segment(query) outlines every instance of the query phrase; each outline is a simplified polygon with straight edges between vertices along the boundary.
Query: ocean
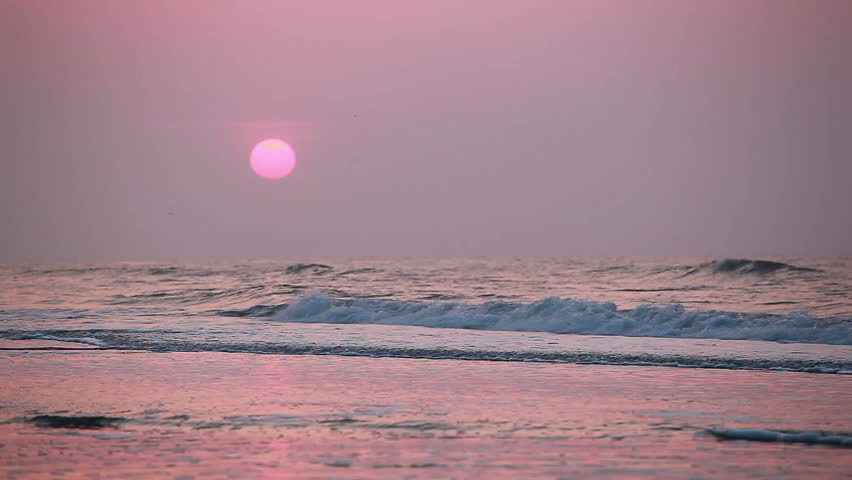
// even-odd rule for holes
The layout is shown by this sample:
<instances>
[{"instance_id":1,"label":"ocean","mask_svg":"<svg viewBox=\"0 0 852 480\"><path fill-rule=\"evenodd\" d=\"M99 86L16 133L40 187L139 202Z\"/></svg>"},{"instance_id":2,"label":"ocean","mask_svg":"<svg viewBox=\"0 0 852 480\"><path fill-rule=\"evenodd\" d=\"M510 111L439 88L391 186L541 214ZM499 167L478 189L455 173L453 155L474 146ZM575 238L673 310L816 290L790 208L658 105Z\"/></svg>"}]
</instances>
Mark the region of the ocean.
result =
<instances>
[{"instance_id":1,"label":"ocean","mask_svg":"<svg viewBox=\"0 0 852 480\"><path fill-rule=\"evenodd\" d=\"M292 478L666 478L738 478L743 475L770 478L834 478L852 473L848 447L852 444L852 256L749 258L610 258L347 258L22 264L0 266L0 349L5 393L0 395L0 442L8 447L0 457L0 467L12 478L40 478L48 472L120 469L116 464L26 458L35 446L51 451L59 445L98 459L114 450L124 452L125 477L149 478L200 475L203 464L224 475L238 468L249 478L269 478L285 472ZM94 433L45 420L81 416L117 419ZM286 439L288 451L246 449L268 444L273 433ZM161 456L164 438L185 455ZM757 460L741 462L743 455L755 455L774 467L764 471ZM628 452L649 454L640 462ZM458 457L458 449L480 453Z\"/></svg>"},{"instance_id":2,"label":"ocean","mask_svg":"<svg viewBox=\"0 0 852 480\"><path fill-rule=\"evenodd\" d=\"M284 354L288 353L569 362L645 363L669 365L799 369L843 373L852 369L852 257L777 258L772 259L626 258L459 258L335 259L8 265L0 270L0 336L9 339L46 339L83 343L109 348L166 351L219 351Z\"/></svg>"}]
</instances>

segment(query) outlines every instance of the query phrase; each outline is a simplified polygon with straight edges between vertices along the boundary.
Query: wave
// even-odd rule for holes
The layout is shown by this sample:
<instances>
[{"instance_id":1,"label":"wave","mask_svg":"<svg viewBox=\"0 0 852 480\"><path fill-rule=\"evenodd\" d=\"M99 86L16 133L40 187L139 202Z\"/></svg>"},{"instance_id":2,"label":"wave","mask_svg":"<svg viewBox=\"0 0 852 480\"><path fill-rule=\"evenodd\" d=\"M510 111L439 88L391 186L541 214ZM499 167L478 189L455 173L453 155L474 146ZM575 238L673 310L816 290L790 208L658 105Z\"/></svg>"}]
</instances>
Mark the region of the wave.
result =
<instances>
[{"instance_id":1,"label":"wave","mask_svg":"<svg viewBox=\"0 0 852 480\"><path fill-rule=\"evenodd\" d=\"M328 265L323 264L311 263L306 264L302 263L286 266L285 273L290 274L304 274L306 273L318 275L326 274L334 270L334 268Z\"/></svg>"},{"instance_id":2,"label":"wave","mask_svg":"<svg viewBox=\"0 0 852 480\"><path fill-rule=\"evenodd\" d=\"M762 260L743 259L735 258L724 258L689 268L683 276L691 275L703 272L733 274L747 274L765 275L783 272L821 272L823 271L815 268L797 266L781 262Z\"/></svg>"},{"instance_id":3,"label":"wave","mask_svg":"<svg viewBox=\"0 0 852 480\"><path fill-rule=\"evenodd\" d=\"M132 295L114 294L104 302L109 305L155 305L174 306L227 304L236 302L259 300L277 295L293 295L302 291L307 287L291 284L277 284L273 285L252 285L236 288L215 288L173 289ZM221 314L228 315L231 310L227 309Z\"/></svg>"},{"instance_id":4,"label":"wave","mask_svg":"<svg viewBox=\"0 0 852 480\"><path fill-rule=\"evenodd\" d=\"M359 268L347 270L339 273L337 276L342 276L354 274L382 273L384 271L376 268L372 268L366 267L368 268Z\"/></svg>"},{"instance_id":5,"label":"wave","mask_svg":"<svg viewBox=\"0 0 852 480\"><path fill-rule=\"evenodd\" d=\"M319 293L299 298L274 314L269 320L284 322L347 324L378 324L485 330L536 331L569 334L699 338L706 338L852 345L852 322L837 318L818 318L807 315L776 315L713 311L686 311L682 305L655 306L643 305L631 310L618 310L615 304L553 297L529 303L518 303L494 301L477 304L449 302L417 302L371 299L340 300Z\"/></svg>"},{"instance_id":6,"label":"wave","mask_svg":"<svg viewBox=\"0 0 852 480\"><path fill-rule=\"evenodd\" d=\"M282 307L278 305L271 305L259 304L243 309L239 309L215 311L211 312L216 315L231 317L250 317L248 318L258 317L262 318L271 316L277 311L281 309Z\"/></svg>"},{"instance_id":7,"label":"wave","mask_svg":"<svg viewBox=\"0 0 852 480\"><path fill-rule=\"evenodd\" d=\"M99 265L42 267L28 268L18 271L17 274L27 276L39 276L43 275L58 276L109 275L144 275L168 277L202 277L218 275L222 273L219 270L205 266L165 265L142 266L114 264L110 265L104 264Z\"/></svg>"}]
</instances>

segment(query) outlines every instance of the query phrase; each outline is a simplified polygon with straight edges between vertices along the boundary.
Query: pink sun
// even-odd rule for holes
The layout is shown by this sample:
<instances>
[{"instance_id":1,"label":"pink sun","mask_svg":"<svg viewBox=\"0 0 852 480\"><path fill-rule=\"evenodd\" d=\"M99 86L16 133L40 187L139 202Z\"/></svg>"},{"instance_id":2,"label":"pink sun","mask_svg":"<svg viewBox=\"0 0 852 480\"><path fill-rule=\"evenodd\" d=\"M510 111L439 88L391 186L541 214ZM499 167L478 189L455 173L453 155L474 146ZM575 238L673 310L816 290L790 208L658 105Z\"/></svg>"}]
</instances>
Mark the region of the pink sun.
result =
<instances>
[{"instance_id":1,"label":"pink sun","mask_svg":"<svg viewBox=\"0 0 852 480\"><path fill-rule=\"evenodd\" d=\"M282 140L278 139L266 139L256 144L251 153L250 158L250 164L255 173L262 177L270 179L279 179L284 177L291 173L295 166L296 160L294 151L291 146Z\"/></svg>"}]
</instances>

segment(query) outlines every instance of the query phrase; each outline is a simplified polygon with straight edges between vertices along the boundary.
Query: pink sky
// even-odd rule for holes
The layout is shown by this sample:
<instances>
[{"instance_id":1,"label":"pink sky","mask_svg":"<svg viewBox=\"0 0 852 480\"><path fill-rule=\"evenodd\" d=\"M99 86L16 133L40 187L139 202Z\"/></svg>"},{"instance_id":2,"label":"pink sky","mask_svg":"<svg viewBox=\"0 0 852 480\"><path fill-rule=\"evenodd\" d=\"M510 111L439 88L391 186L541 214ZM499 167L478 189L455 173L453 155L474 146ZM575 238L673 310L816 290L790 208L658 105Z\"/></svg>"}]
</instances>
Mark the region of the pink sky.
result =
<instances>
[{"instance_id":1,"label":"pink sky","mask_svg":"<svg viewBox=\"0 0 852 480\"><path fill-rule=\"evenodd\" d=\"M3 227L0 260L377 255L614 255L659 254L743 255L852 253L852 135L852 60L844 45L852 45L852 4L845 1L724 0L564 1L224 1L0 0L0 223ZM275 182L256 177L247 160L255 141L280 137L294 146L300 162L290 177Z\"/></svg>"}]
</instances>

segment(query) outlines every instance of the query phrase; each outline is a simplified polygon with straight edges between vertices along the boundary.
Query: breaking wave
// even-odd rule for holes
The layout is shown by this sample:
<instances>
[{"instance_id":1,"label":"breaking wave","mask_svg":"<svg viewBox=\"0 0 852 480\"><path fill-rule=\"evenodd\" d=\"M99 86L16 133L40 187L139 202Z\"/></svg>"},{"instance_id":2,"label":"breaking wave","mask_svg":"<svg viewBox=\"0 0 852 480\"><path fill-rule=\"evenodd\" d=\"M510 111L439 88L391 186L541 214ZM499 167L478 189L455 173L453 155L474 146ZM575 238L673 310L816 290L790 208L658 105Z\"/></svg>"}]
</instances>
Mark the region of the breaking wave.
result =
<instances>
[{"instance_id":1,"label":"breaking wave","mask_svg":"<svg viewBox=\"0 0 852 480\"><path fill-rule=\"evenodd\" d=\"M704 272L734 274L746 274L765 275L783 272L821 272L821 270L807 267L801 267L780 262L764 260L758 260L731 258L724 258L689 268L683 276Z\"/></svg>"},{"instance_id":2,"label":"breaking wave","mask_svg":"<svg viewBox=\"0 0 852 480\"><path fill-rule=\"evenodd\" d=\"M340 300L319 293L299 298L275 313L269 320L284 322L345 324L378 324L485 330L536 331L569 334L704 338L852 345L852 322L838 318L818 318L803 314L789 315L751 314L720 311L688 311L680 305L655 306L643 305L631 310L618 310L615 304L553 297L529 303L489 302L474 304L451 302L416 302L370 299Z\"/></svg>"}]
</instances>

